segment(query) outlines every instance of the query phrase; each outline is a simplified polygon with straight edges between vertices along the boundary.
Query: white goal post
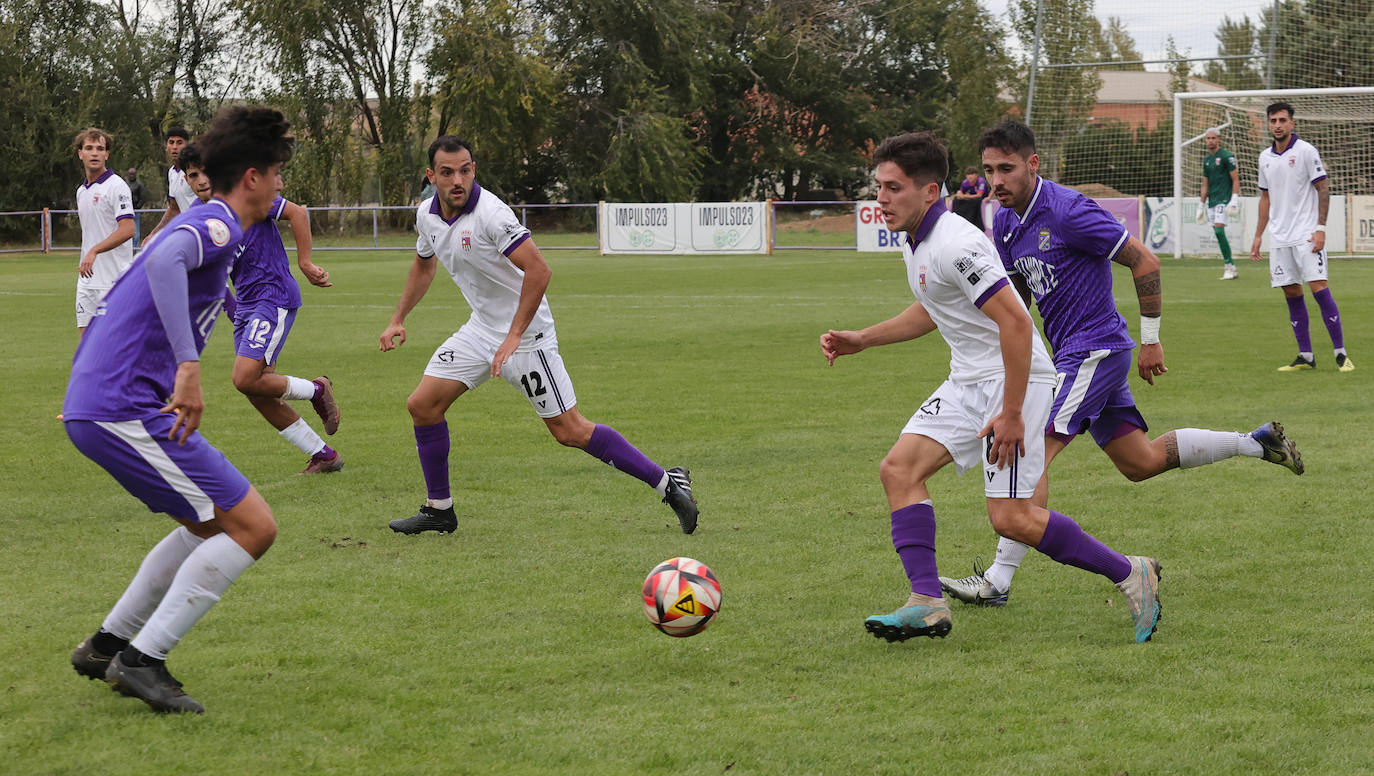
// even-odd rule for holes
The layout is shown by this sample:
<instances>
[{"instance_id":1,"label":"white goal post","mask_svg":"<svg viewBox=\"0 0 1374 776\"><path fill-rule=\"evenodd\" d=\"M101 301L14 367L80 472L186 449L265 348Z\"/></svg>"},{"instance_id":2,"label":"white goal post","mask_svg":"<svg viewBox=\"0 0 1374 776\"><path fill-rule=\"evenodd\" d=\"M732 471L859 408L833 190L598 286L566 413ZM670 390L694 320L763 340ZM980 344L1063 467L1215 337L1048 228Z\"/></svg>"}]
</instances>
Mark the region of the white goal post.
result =
<instances>
[{"instance_id":1,"label":"white goal post","mask_svg":"<svg viewBox=\"0 0 1374 776\"><path fill-rule=\"evenodd\" d=\"M1357 161L1361 170L1368 169L1374 150L1374 136L1369 130L1374 127L1374 86L1359 87L1225 91L1179 92L1173 94L1173 192L1175 217L1173 221L1174 258L1181 257L1183 250L1183 203L1190 197L1195 198L1197 191L1191 191L1185 196L1184 150L1204 138L1207 127L1218 126L1224 129L1223 137L1266 138L1270 140L1264 109L1269 102L1286 101L1294 104L1299 136L1308 137L1304 126L1349 127L1349 142L1362 153ZM1338 151L1324 147L1324 138L1314 141L1333 180L1333 194L1374 194L1371 182L1364 171L1342 176L1348 144ZM1244 166L1248 158L1253 160L1264 143L1249 143L1257 148L1247 148L1248 153L1238 153ZM1187 117L1189 137L1185 138L1185 106L1195 109ZM1253 182L1254 168L1250 164L1249 177ZM1248 173L1241 170L1243 187ZM1207 106L1207 111L1197 111L1196 106ZM1235 132L1225 131L1234 126Z\"/></svg>"}]
</instances>

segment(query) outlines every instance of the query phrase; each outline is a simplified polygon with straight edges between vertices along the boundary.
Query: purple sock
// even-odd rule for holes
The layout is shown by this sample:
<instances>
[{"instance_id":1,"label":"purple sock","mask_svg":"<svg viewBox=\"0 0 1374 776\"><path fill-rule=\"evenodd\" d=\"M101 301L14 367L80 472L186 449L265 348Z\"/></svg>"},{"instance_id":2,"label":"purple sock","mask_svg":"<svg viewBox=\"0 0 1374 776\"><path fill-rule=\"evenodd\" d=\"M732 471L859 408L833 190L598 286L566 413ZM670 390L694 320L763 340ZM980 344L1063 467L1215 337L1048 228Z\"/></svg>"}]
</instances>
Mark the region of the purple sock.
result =
<instances>
[{"instance_id":1,"label":"purple sock","mask_svg":"<svg viewBox=\"0 0 1374 776\"><path fill-rule=\"evenodd\" d=\"M448 460L450 448L449 430L445 420L437 424L426 426L415 426L414 430L420 462L427 489L427 498L436 500L450 498L449 471Z\"/></svg>"},{"instance_id":2,"label":"purple sock","mask_svg":"<svg viewBox=\"0 0 1374 776\"><path fill-rule=\"evenodd\" d=\"M935 554L935 538L936 528L933 505L919 502L891 512L891 529L892 541L910 581L912 592L936 598L942 598L942 590L939 582Z\"/></svg>"},{"instance_id":3,"label":"purple sock","mask_svg":"<svg viewBox=\"0 0 1374 776\"><path fill-rule=\"evenodd\" d=\"M1311 340L1309 330L1309 319L1304 297L1300 295L1295 297L1285 297L1289 308L1290 320L1297 343L1299 352L1308 353L1312 352Z\"/></svg>"},{"instance_id":4,"label":"purple sock","mask_svg":"<svg viewBox=\"0 0 1374 776\"><path fill-rule=\"evenodd\" d=\"M626 440L622 435L609 426L597 424L594 429L586 448L587 453L627 474L643 481L655 489L664 478L664 469L650 459Z\"/></svg>"},{"instance_id":5,"label":"purple sock","mask_svg":"<svg viewBox=\"0 0 1374 776\"><path fill-rule=\"evenodd\" d=\"M314 454L313 458L324 460L329 460L334 458L337 453L326 444L320 451Z\"/></svg>"},{"instance_id":6,"label":"purple sock","mask_svg":"<svg viewBox=\"0 0 1374 776\"><path fill-rule=\"evenodd\" d=\"M1343 348L1343 338L1342 327L1338 308L1328 287L1312 294L1318 304L1326 327L1328 331L1334 348L1338 350Z\"/></svg>"},{"instance_id":7,"label":"purple sock","mask_svg":"<svg viewBox=\"0 0 1374 776\"><path fill-rule=\"evenodd\" d=\"M1050 510L1049 519L1042 538L1036 549L1060 563L1073 566L1106 576L1115 583L1123 580L1131 573L1131 565L1125 556L1110 548L1083 530L1075 521L1063 514Z\"/></svg>"}]
</instances>

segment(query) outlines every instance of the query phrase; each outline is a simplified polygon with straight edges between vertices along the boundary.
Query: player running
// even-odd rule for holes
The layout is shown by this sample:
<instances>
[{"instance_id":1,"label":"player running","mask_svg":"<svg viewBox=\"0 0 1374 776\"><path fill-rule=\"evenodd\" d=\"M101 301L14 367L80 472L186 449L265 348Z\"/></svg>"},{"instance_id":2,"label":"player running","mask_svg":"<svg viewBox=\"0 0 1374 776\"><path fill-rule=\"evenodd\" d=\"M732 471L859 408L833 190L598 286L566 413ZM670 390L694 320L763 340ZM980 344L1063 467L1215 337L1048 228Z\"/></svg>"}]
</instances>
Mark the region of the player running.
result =
<instances>
[{"instance_id":1,"label":"player running","mask_svg":"<svg viewBox=\"0 0 1374 776\"><path fill-rule=\"evenodd\" d=\"M308 215L304 208L279 197L273 203L267 219L245 230L243 249L230 274L234 292L229 296L236 354L232 375L235 386L282 437L310 458L301 475L339 472L343 466L342 456L322 439L287 401L308 399L321 419L326 434L333 435L338 429L341 413L333 393L331 380L326 376L310 380L276 373L275 365L302 303L299 285L292 276L285 247L275 222L285 218L290 224L297 248L297 266L313 286L332 287L328 273L311 261L311 239ZM194 142L181 149L181 163L187 179L201 201L207 201L211 192Z\"/></svg>"},{"instance_id":2,"label":"player running","mask_svg":"<svg viewBox=\"0 0 1374 776\"><path fill-rule=\"evenodd\" d=\"M1034 134L1023 123L1007 120L985 131L978 141L985 172L1002 207L994 217L993 234L1002 265L1027 305L1033 294L1054 354L1058 382L1048 422L1043 427L1047 471L1035 487L1034 503L1048 505L1048 465L1076 436L1087 431L1117 467L1131 481L1141 481L1172 469L1198 467L1238 455L1260 458L1302 474L1303 464L1296 446L1285 437L1279 422L1265 423L1250 434L1183 428L1149 440L1147 426L1128 388L1134 342L1112 296L1112 261L1131 269L1141 313L1141 344L1137 367L1140 377L1152 385L1155 377L1167 373L1159 337L1162 297L1158 259L1118 221L1085 196L1039 177ZM945 592L967 603L998 606L1007 602L1011 580L1027 551L1026 545L1003 537L991 567L960 579L940 578Z\"/></svg>"},{"instance_id":3,"label":"player running","mask_svg":"<svg viewBox=\"0 0 1374 776\"><path fill-rule=\"evenodd\" d=\"M1049 415L1056 377L1051 362L1023 301L1014 293L985 233L946 209L938 192L948 172L948 154L944 145L926 131L886 139L874 153L878 200L890 230L908 234L902 246L909 284L917 301L897 316L859 331L828 331L819 338L826 361L871 347L912 340L938 330L951 348L950 376L916 411L881 464L880 475L891 509L892 539L912 587L906 604L891 614L870 616L864 626L877 637L898 641L920 636L945 637L953 625L949 608L942 596L935 555L935 514L926 481L946 465L953 462L958 473L981 468L989 517L998 534L1032 545L1057 561L1103 575L1115 583L1127 600L1137 643L1151 639L1159 619L1159 564L1154 558L1122 555L1085 532L1073 519L1031 501L1045 463L1045 439L1039 432Z\"/></svg>"},{"instance_id":4,"label":"player running","mask_svg":"<svg viewBox=\"0 0 1374 776\"><path fill-rule=\"evenodd\" d=\"M1309 319L1301 284L1307 282L1320 310L1334 349L1334 359L1339 372L1350 372L1356 368L1345 350L1340 312L1328 286L1328 265L1325 247L1325 227L1330 200L1329 182L1317 149L1296 135L1292 105L1280 101L1267 107L1267 116L1274 143L1259 155L1258 183L1261 191L1256 232L1250 253L1252 261L1261 261L1260 248L1266 226L1270 234L1270 263L1271 286L1282 289L1289 309L1290 321L1299 351L1297 357L1277 371L1289 372L1311 370L1316 364L1310 338Z\"/></svg>"},{"instance_id":5,"label":"player running","mask_svg":"<svg viewBox=\"0 0 1374 776\"><path fill-rule=\"evenodd\" d=\"M417 515L389 522L392 530L410 535L426 531L453 532L457 524L449 482L450 437L445 412L461 395L496 376L520 389L559 443L580 449L653 487L676 514L683 533L692 534L699 518L687 468L663 469L608 425L594 424L580 414L571 380L560 356L554 321L544 294L552 272L526 229L506 204L474 182L476 165L468 142L447 134L436 139L429 149L428 179L436 186L436 193L417 207L417 253L395 312L380 338L380 349L387 352L406 342L405 317L425 295L441 262L473 311L468 321L435 351L419 383L407 400L428 497Z\"/></svg>"},{"instance_id":6,"label":"player running","mask_svg":"<svg viewBox=\"0 0 1374 776\"><path fill-rule=\"evenodd\" d=\"M134 214L130 190L124 180L107 167L112 142L110 135L99 129L91 128L80 132L75 139L76 154L82 163L85 179L77 189L77 206L82 235L81 257L79 261L75 303L76 321L79 333L83 334L104 297L133 262Z\"/></svg>"},{"instance_id":7,"label":"player running","mask_svg":"<svg viewBox=\"0 0 1374 776\"><path fill-rule=\"evenodd\" d=\"M248 567L271 547L277 532L272 510L248 480L197 432L203 409L199 359L224 301L228 274L242 239L242 227L263 220L281 188L281 168L292 153L288 125L279 111L235 106L222 112L199 142L217 197L177 218L147 246L99 308L75 355L64 406L65 428L74 445L155 512L165 512L182 524L152 549L98 632L81 643L70 657L78 674L106 681L119 692L142 699L156 711L201 713L203 709L166 670L166 656Z\"/></svg>"}]
</instances>

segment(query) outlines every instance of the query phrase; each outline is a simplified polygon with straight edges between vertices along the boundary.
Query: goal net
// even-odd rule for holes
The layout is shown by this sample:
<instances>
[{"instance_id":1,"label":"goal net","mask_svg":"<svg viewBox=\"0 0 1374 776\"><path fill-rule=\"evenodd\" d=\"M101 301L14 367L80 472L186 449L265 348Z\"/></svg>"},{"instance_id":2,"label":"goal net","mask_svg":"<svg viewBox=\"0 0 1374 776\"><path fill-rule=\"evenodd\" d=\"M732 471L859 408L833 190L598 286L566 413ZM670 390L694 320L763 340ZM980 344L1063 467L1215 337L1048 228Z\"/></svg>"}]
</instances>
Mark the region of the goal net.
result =
<instances>
[{"instance_id":1,"label":"goal net","mask_svg":"<svg viewBox=\"0 0 1374 776\"><path fill-rule=\"evenodd\" d=\"M1174 126L1174 197L1179 206L1175 226L1174 256L1180 256L1184 247L1183 228L1197 206L1202 180L1202 161L1207 153L1203 139L1207 129L1218 128L1223 146L1237 157L1241 194L1258 196L1257 169L1259 153L1273 141L1267 125L1267 106L1280 101L1292 105L1297 134L1318 149L1327 172L1329 189L1334 199L1327 226L1346 229L1345 209L1354 203L1345 198L1374 194L1374 86L1349 88L1261 90L1180 93L1175 95ZM1350 242L1357 243L1360 236L1357 227ZM1348 247L1363 252L1357 244Z\"/></svg>"}]
</instances>

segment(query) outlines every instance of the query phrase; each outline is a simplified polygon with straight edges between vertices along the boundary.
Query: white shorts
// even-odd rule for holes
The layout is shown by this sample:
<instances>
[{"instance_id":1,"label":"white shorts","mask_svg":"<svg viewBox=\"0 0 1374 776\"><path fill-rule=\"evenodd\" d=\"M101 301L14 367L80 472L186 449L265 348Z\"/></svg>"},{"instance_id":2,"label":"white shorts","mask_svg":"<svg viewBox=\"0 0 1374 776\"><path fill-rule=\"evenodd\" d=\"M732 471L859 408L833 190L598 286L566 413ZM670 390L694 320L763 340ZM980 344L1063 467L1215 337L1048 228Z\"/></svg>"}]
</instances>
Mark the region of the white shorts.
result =
<instances>
[{"instance_id":1,"label":"white shorts","mask_svg":"<svg viewBox=\"0 0 1374 776\"><path fill-rule=\"evenodd\" d=\"M1271 247L1269 257L1271 280L1271 287L1278 288L1284 286L1328 280L1326 251L1313 252L1309 243L1295 246Z\"/></svg>"},{"instance_id":2,"label":"white shorts","mask_svg":"<svg viewBox=\"0 0 1374 776\"><path fill-rule=\"evenodd\" d=\"M552 418L572 409L577 403L572 383L559 354L556 337L538 349L514 352L502 368L501 377L522 391L540 418ZM492 362L501 344L479 332L470 322L445 341L433 354L424 372L428 376L462 382L470 389L475 389L489 379Z\"/></svg>"},{"instance_id":3,"label":"white shorts","mask_svg":"<svg viewBox=\"0 0 1374 776\"><path fill-rule=\"evenodd\" d=\"M982 428L1001 411L1003 398L1003 380L992 380L974 384L962 384L946 381L924 402L902 430L902 434L919 434L930 438L944 446L953 458L957 473L961 475L981 464L987 498L1030 499L1044 471L1045 463L1044 429L1054 397L1054 385L1041 383L1029 383L1022 410L1025 429L1024 454L1016 461L1002 469L988 462L987 452L992 440L976 437Z\"/></svg>"},{"instance_id":4,"label":"white shorts","mask_svg":"<svg viewBox=\"0 0 1374 776\"><path fill-rule=\"evenodd\" d=\"M104 296L109 292L111 288L101 288L91 287L78 283L76 291L75 304L76 321L78 329L88 326Z\"/></svg>"},{"instance_id":5,"label":"white shorts","mask_svg":"<svg viewBox=\"0 0 1374 776\"><path fill-rule=\"evenodd\" d=\"M1208 223L1215 225L1220 225L1224 226L1229 224L1227 213L1227 203L1223 203L1218 205L1207 208Z\"/></svg>"}]
</instances>

